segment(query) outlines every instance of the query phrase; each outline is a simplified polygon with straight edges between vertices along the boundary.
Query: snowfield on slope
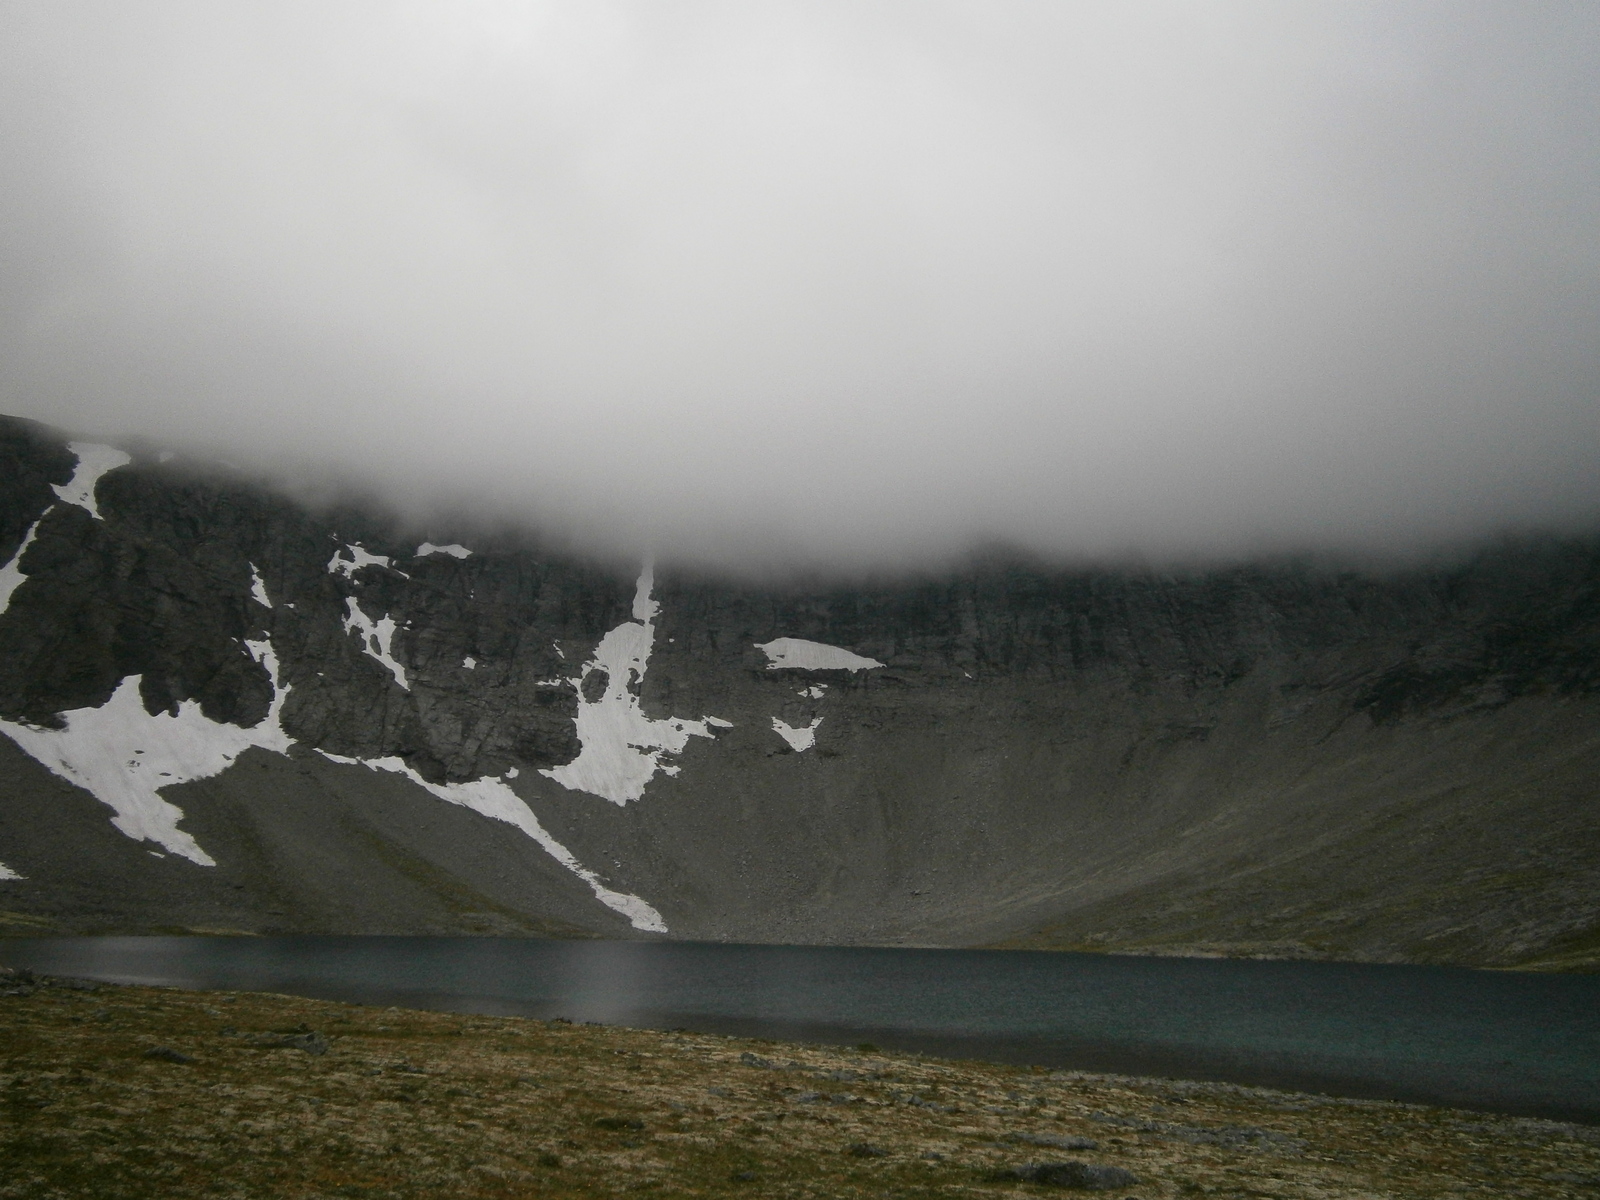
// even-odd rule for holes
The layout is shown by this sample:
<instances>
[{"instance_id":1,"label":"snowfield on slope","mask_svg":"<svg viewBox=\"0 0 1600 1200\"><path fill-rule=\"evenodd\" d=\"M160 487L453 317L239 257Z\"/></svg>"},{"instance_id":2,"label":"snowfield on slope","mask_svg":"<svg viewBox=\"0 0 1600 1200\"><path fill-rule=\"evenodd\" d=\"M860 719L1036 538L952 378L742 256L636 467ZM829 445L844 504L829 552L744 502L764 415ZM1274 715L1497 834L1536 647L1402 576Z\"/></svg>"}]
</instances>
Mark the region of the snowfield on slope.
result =
<instances>
[{"instance_id":1,"label":"snowfield on slope","mask_svg":"<svg viewBox=\"0 0 1600 1200\"><path fill-rule=\"evenodd\" d=\"M772 727L794 751L801 752L812 747L815 743L816 730L824 719L819 716L814 718L809 725L796 728L776 717L772 717Z\"/></svg>"},{"instance_id":2,"label":"snowfield on slope","mask_svg":"<svg viewBox=\"0 0 1600 1200\"><path fill-rule=\"evenodd\" d=\"M97 520L101 519L96 502L95 491L100 478L107 473L132 461L127 453L106 445L72 441L67 448L78 456L78 463L72 479L65 485L51 485L61 502L81 507Z\"/></svg>"},{"instance_id":3,"label":"snowfield on slope","mask_svg":"<svg viewBox=\"0 0 1600 1200\"><path fill-rule=\"evenodd\" d=\"M269 609L274 608L266 590L265 585L254 562L249 563L251 574L252 598L261 605Z\"/></svg>"},{"instance_id":4,"label":"snowfield on slope","mask_svg":"<svg viewBox=\"0 0 1600 1200\"><path fill-rule=\"evenodd\" d=\"M886 666L882 662L856 654L843 648L798 638L786 637L755 645L769 658L767 669L832 670L856 671Z\"/></svg>"},{"instance_id":5,"label":"snowfield on slope","mask_svg":"<svg viewBox=\"0 0 1600 1200\"><path fill-rule=\"evenodd\" d=\"M13 556L0 570L0 615L8 609L13 594L27 577L20 572L20 562L34 540L42 517L28 528L21 543Z\"/></svg>"},{"instance_id":6,"label":"snowfield on slope","mask_svg":"<svg viewBox=\"0 0 1600 1200\"><path fill-rule=\"evenodd\" d=\"M405 578L410 578L407 574L392 566L390 557L372 554L357 543L344 545L343 550L337 550L330 559L327 568L329 574L341 574L353 582L356 572L367 566L377 566L391 571Z\"/></svg>"},{"instance_id":7,"label":"snowfield on slope","mask_svg":"<svg viewBox=\"0 0 1600 1200\"><path fill-rule=\"evenodd\" d=\"M389 670L400 687L408 692L410 688L405 670L392 656L393 637L398 627L392 617L385 615L375 620L365 614L354 597L347 597L347 614L343 621L345 633L359 632L363 652Z\"/></svg>"},{"instance_id":8,"label":"snowfield on slope","mask_svg":"<svg viewBox=\"0 0 1600 1200\"><path fill-rule=\"evenodd\" d=\"M658 911L638 896L615 891L605 886L596 874L585 867L544 829L531 809L505 782L517 772L510 772L506 778L486 777L464 783L437 784L428 782L399 758L359 759L342 756L319 750L330 761L400 774L440 799L517 827L563 866L584 881L601 903L626 917L636 930L667 933L667 927Z\"/></svg>"},{"instance_id":9,"label":"snowfield on slope","mask_svg":"<svg viewBox=\"0 0 1600 1200\"><path fill-rule=\"evenodd\" d=\"M80 506L97 520L101 520L94 493L99 480L106 473L130 462L131 456L110 446L72 441L67 447L79 458L73 477L64 485L51 485L60 502ZM35 539L40 523L55 506L51 505L31 524L17 550L0 570L0 615L8 609L12 595L26 578L20 571L20 561Z\"/></svg>"},{"instance_id":10,"label":"snowfield on slope","mask_svg":"<svg viewBox=\"0 0 1600 1200\"><path fill-rule=\"evenodd\" d=\"M642 712L639 695L654 637L653 621L660 607L652 598L654 570L647 564L639 576L632 608L633 619L607 632L573 684L578 696L576 731L581 747L579 755L569 763L539 772L572 790L599 796L620 806L639 800L654 774L678 775L680 766L663 762L666 756L680 754L691 736L714 737L713 727L728 728L730 724L717 718L654 720ZM597 675L605 680L604 692L592 700L586 696L585 682Z\"/></svg>"},{"instance_id":11,"label":"snowfield on slope","mask_svg":"<svg viewBox=\"0 0 1600 1200\"><path fill-rule=\"evenodd\" d=\"M281 727L281 710L290 688L279 684L279 667L270 640L245 643L254 659L268 671L275 695L266 718L250 729L206 719L197 700L182 701L176 714L146 712L140 694L141 675L126 676L104 706L65 712L66 728L55 731L0 719L0 731L57 776L86 790L114 810L113 825L131 839L151 841L204 867L216 863L179 824L184 812L160 796L160 788L214 776L229 767L243 751L253 746L285 754L292 743Z\"/></svg>"}]
</instances>

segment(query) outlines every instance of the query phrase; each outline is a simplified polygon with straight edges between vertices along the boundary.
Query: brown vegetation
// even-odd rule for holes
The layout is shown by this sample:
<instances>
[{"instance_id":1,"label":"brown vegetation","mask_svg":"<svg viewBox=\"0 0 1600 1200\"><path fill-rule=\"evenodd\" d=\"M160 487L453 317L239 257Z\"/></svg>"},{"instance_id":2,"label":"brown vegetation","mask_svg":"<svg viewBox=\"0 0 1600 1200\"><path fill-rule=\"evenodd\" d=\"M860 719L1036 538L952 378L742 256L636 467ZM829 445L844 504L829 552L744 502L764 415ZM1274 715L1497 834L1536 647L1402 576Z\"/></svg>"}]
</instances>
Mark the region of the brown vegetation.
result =
<instances>
[{"instance_id":1,"label":"brown vegetation","mask_svg":"<svg viewBox=\"0 0 1600 1200\"><path fill-rule=\"evenodd\" d=\"M1130 1170L1139 1182L1115 1188L1116 1197L1317 1197L1590 1196L1600 1185L1600 1130L1552 1122L1208 1084L1090 1075L700 1035L354 1006L274 995L190 992L38 980L0 996L0 1196L10 1200L214 1197L390 1197L733 1196L834 1197L1026 1195L1056 1190L1002 1174L1030 1163L1069 1160Z\"/></svg>"}]
</instances>

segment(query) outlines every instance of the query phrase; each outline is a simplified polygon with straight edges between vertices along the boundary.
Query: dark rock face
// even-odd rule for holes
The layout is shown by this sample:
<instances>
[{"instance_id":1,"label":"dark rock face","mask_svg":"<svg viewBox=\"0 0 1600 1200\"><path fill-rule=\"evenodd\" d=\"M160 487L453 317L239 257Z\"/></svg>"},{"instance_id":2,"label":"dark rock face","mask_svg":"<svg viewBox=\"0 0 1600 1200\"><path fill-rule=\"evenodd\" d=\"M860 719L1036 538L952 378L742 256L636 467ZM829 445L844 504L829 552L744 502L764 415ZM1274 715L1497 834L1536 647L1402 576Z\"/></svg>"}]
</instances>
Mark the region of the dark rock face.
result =
<instances>
[{"instance_id":1,"label":"dark rock face","mask_svg":"<svg viewBox=\"0 0 1600 1200\"><path fill-rule=\"evenodd\" d=\"M423 538L354 507L315 513L220 469L141 455L98 478L98 516L57 496L80 457L48 429L0 419L0 563L9 563L32 529L0 627L0 720L57 731L136 675L145 714L198 712L211 724L258 729L279 720L290 750L248 749L223 771L177 778L159 793L217 865L202 866L110 827L111 808L6 738L0 738L0 863L25 878L0 880L0 919L10 931L187 929L624 934L649 927L600 893L643 898L673 936L759 940L1012 945L1582 966L1600 958L1600 540L1506 542L1458 566L1379 577L1283 563L1181 576L995 565L932 579L874 586L765 589L662 574L651 592L659 613L636 618L634 578L511 540L469 539L472 552L417 553ZM780 637L840 646L884 665L856 671L773 669L758 645ZM581 760L607 770L649 752L640 798L544 776ZM582 714L633 710L608 759L580 736ZM615 630L643 638L649 660L591 662Z\"/></svg>"}]
</instances>

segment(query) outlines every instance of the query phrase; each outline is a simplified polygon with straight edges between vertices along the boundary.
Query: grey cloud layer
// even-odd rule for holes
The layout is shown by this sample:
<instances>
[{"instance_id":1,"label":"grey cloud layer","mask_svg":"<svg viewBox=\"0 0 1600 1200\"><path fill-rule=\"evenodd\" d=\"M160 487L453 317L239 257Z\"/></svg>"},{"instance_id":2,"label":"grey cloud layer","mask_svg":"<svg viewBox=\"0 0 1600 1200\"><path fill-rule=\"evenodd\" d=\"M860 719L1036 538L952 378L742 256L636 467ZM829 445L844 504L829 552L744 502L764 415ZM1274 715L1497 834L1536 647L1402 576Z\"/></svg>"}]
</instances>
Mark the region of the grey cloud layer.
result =
<instances>
[{"instance_id":1,"label":"grey cloud layer","mask_svg":"<svg viewBox=\"0 0 1600 1200\"><path fill-rule=\"evenodd\" d=\"M1227 553L1288 546L1401 547L1498 529L1600 520L1599 8L1591 4L512 4L0 3L0 407L75 428L213 445L239 461L347 471L416 506L449 497L527 514L614 547L745 561L790 555L905 564L996 537L1052 552Z\"/></svg>"}]
</instances>

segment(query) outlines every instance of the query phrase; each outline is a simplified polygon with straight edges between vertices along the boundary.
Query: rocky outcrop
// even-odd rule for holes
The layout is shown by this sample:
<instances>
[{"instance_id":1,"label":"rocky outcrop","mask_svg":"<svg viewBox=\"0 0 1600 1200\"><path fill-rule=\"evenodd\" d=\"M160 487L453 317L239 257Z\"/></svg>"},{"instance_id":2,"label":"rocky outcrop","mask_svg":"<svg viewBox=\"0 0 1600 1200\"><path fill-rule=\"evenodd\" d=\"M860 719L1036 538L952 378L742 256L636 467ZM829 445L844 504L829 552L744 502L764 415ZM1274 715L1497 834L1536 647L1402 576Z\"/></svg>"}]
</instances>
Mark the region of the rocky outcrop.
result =
<instances>
[{"instance_id":1,"label":"rocky outcrop","mask_svg":"<svg viewBox=\"0 0 1600 1200\"><path fill-rule=\"evenodd\" d=\"M357 505L313 511L223 468L138 450L119 466L26 421L0 421L0 558L13 583L0 622L0 858L0 916L13 931L190 928L379 932L527 932L802 941L1063 946L1146 952L1268 954L1582 966L1600 953L1600 540L1508 540L1456 565L1379 575L1281 562L1174 575L991 562L941 576L868 585L766 586L607 568L506 536L407 528ZM70 741L121 721L95 744L160 740L167 776L137 766L159 752L129 742L121 766ZM70 498L89 461L101 463L88 506Z\"/></svg>"}]
</instances>

